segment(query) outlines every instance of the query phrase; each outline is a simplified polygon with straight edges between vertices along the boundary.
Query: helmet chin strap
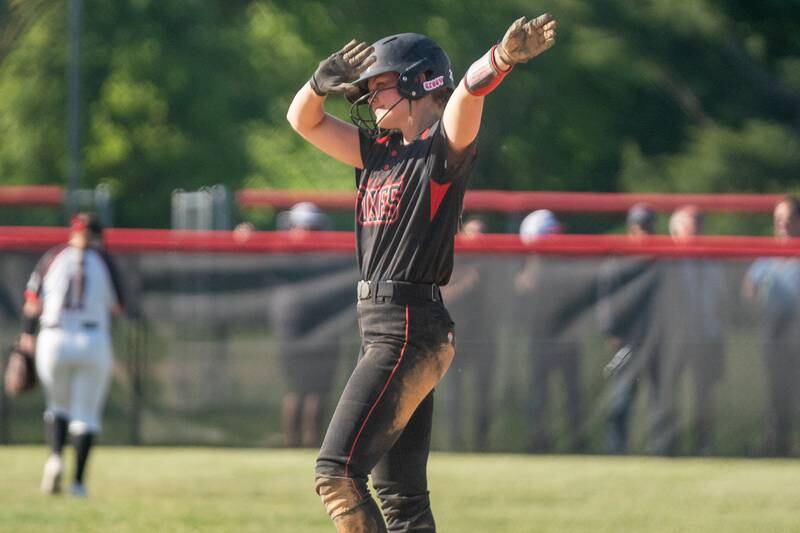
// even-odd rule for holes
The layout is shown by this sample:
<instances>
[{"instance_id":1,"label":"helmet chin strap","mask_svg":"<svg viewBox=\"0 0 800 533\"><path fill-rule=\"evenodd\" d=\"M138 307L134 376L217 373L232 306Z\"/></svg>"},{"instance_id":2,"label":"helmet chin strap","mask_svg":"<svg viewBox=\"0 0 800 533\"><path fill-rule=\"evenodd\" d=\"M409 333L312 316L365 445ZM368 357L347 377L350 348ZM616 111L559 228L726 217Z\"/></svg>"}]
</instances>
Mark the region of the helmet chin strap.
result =
<instances>
[{"instance_id":1,"label":"helmet chin strap","mask_svg":"<svg viewBox=\"0 0 800 533\"><path fill-rule=\"evenodd\" d=\"M389 108L383 115L380 120L377 119L371 105L377 95L380 91L390 89L395 87L387 87L370 92L365 94L359 98L351 105L350 112L351 120L356 126L369 131L371 135L376 136L381 132L380 124L387 114L406 98L401 97L393 104ZM367 117L363 116L363 109L366 109Z\"/></svg>"}]
</instances>

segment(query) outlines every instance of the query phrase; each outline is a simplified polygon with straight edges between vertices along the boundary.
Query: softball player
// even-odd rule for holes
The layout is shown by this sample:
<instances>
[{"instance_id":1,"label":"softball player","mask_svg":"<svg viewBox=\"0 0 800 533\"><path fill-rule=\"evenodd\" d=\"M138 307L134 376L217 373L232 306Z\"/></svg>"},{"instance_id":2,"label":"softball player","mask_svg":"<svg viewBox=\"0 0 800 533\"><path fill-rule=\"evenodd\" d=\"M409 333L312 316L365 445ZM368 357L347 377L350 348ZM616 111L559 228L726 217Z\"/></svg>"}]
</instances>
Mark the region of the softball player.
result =
<instances>
[{"instance_id":1,"label":"softball player","mask_svg":"<svg viewBox=\"0 0 800 533\"><path fill-rule=\"evenodd\" d=\"M23 335L21 341L32 350L35 342L37 372L46 394L47 406L44 417L46 439L52 451L45 464L41 488L45 493L59 493L63 470L62 453L68 434L72 434L76 461L71 493L76 496L86 496L84 481L85 468L96 434L101 430L101 413L112 371L112 350L110 334L110 312L119 313L122 307L122 298L116 269L102 248L102 227L92 215L80 214L72 218L68 244L52 248L40 260L30 278L25 294ZM37 325L39 332L34 342Z\"/></svg>"},{"instance_id":2,"label":"softball player","mask_svg":"<svg viewBox=\"0 0 800 533\"><path fill-rule=\"evenodd\" d=\"M463 80L456 87L448 56L434 41L420 34L408 33L386 37L371 45L354 40L320 63L309 82L298 91L286 115L294 130L322 151L356 169L357 202L356 211L357 256L362 278L358 285L358 317L362 343L359 360L339 400L316 462L316 489L339 532L381 532L388 531L432 532L436 529L428 497L426 470L432 425L433 391L454 357L454 325L442 302L439 286L447 284L453 265L453 248L467 179L474 163L484 97L491 92L517 63L525 62L550 48L555 42L556 23L549 14L530 21L520 18L511 25L501 42L470 66ZM327 95L345 95L352 104L350 113L355 127L326 114L324 104ZM371 474L381 509L367 491L367 478Z\"/></svg>"}]
</instances>

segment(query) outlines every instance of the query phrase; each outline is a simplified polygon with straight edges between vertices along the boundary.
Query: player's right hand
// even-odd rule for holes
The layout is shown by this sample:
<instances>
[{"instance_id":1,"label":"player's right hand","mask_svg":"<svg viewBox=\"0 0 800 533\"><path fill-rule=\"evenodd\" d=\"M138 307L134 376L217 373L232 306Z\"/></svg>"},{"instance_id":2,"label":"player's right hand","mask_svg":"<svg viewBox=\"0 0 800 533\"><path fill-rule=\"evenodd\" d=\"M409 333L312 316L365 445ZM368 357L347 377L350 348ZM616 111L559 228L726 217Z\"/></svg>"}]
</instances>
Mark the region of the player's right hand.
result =
<instances>
[{"instance_id":1,"label":"player's right hand","mask_svg":"<svg viewBox=\"0 0 800 533\"><path fill-rule=\"evenodd\" d=\"M322 61L313 75L309 83L316 94L320 96L325 96L329 94L343 94L354 80L376 60L373 54L374 48L363 42L359 42L353 39L341 49Z\"/></svg>"},{"instance_id":2,"label":"player's right hand","mask_svg":"<svg viewBox=\"0 0 800 533\"><path fill-rule=\"evenodd\" d=\"M546 13L527 22L524 16L518 19L509 27L497 49L500 59L508 65L513 65L519 63L524 63L546 51L555 44L557 23L552 15Z\"/></svg>"}]
</instances>

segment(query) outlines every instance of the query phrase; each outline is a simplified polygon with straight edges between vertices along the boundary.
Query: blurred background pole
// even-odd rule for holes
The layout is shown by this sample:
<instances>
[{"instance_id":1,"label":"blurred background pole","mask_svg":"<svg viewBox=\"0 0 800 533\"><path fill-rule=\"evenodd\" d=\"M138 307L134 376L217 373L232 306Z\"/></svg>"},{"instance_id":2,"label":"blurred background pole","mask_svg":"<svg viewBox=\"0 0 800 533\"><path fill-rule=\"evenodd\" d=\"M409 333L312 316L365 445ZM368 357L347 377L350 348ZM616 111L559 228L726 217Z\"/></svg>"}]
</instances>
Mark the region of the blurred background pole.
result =
<instances>
[{"instance_id":1,"label":"blurred background pole","mask_svg":"<svg viewBox=\"0 0 800 533\"><path fill-rule=\"evenodd\" d=\"M82 0L68 0L68 32L69 50L67 70L68 91L67 100L67 190L65 210L68 219L77 209L77 200L76 193L80 183L81 172L80 135L80 36Z\"/></svg>"}]
</instances>

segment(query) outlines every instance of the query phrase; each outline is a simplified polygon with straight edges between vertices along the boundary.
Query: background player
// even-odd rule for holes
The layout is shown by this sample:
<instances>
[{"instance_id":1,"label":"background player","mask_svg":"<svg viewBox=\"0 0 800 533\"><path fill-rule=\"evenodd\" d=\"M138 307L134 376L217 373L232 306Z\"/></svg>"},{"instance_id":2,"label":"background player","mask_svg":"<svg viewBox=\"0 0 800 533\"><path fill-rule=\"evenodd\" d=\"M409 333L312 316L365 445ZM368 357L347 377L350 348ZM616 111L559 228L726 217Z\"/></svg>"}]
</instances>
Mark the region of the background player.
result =
<instances>
[{"instance_id":1,"label":"background player","mask_svg":"<svg viewBox=\"0 0 800 533\"><path fill-rule=\"evenodd\" d=\"M323 152L355 168L358 191L356 214L357 253L362 279L358 286L358 315L362 341L361 356L341 396L318 457L316 489L339 532L372 532L389 531L436 531L427 490L426 468L432 424L433 389L446 372L454 355L453 323L442 303L438 286L448 283L453 263L453 247L467 179L474 162L484 98L498 85L516 63L525 62L550 48L555 42L556 23L549 14L528 22L523 16L512 24L501 41L470 67L458 87L454 82L449 58L435 42L420 34L403 34L382 38L372 46L354 41L321 62L310 81L298 91L286 115L293 129ZM346 93L352 103L351 116L357 127L347 124L324 112L325 96ZM387 523L367 490L367 477L370 473Z\"/></svg>"},{"instance_id":2,"label":"background player","mask_svg":"<svg viewBox=\"0 0 800 533\"><path fill-rule=\"evenodd\" d=\"M663 332L658 374L660 382L653 438L652 452L663 455L672 455L678 452L680 429L679 419L680 397L678 385L685 371L692 378L693 400L691 407L691 453L703 455L711 454L713 442L713 424L716 410L714 391L724 374L725 358L724 339L729 292L721 266L717 261L701 258L682 258L662 263L662 290L659 296L659 310L658 323ZM673 241L679 245L689 243L703 232L704 216L696 206L687 205L676 209L669 219L669 230Z\"/></svg>"},{"instance_id":3,"label":"background player","mask_svg":"<svg viewBox=\"0 0 800 533\"><path fill-rule=\"evenodd\" d=\"M450 427L450 449L455 450L473 449L477 451L488 450L492 407L493 385L496 362L495 329L496 308L491 303L486 264L480 257L461 254L456 257L453 273L447 286L442 288L443 297L459 329L458 354L443 382L447 417ZM478 238L486 232L486 224L480 217L470 217L465 220L460 231L461 239L465 241ZM465 427L472 429L465 433Z\"/></svg>"},{"instance_id":4,"label":"background player","mask_svg":"<svg viewBox=\"0 0 800 533\"><path fill-rule=\"evenodd\" d=\"M766 454L783 456L792 455L794 431L798 409L797 377L800 370L800 311L797 306L800 301L800 260L794 257L765 257L755 261L748 270L743 280L743 296L756 307L759 314L761 345L765 366L769 398L764 445ZM773 229L776 240L782 242L800 237L800 199L789 195L777 203L773 212Z\"/></svg>"},{"instance_id":5,"label":"background player","mask_svg":"<svg viewBox=\"0 0 800 533\"><path fill-rule=\"evenodd\" d=\"M525 411L528 430L526 449L531 452L551 452L555 449L552 420L548 417L553 398L550 391L551 380L556 374L560 374L564 392L565 430L567 437L566 450L570 452L583 451L585 444L582 419L581 354L580 343L572 332L572 325L593 296L574 283L573 272L557 259L531 254L526 259L521 269L514 278L515 300L515 312L524 319L526 330L521 334L528 339L528 355L530 362L529 396ZM539 209L526 216L521 223L519 233L522 243L529 244L545 236L562 234L563 226L553 213L546 209ZM551 294L560 294L554 299Z\"/></svg>"},{"instance_id":6,"label":"background player","mask_svg":"<svg viewBox=\"0 0 800 533\"><path fill-rule=\"evenodd\" d=\"M298 286L290 285L276 293L272 302L276 332L280 353L280 358L286 378L287 390L281 401L281 421L284 443L287 447L307 446L319 446L322 427L322 417L326 411L326 401L336 375L338 348L342 332L329 326L332 319L352 306L352 293L336 295L331 291L329 278L324 278L311 282L307 282ZM278 216L278 229L292 231L295 235L307 232L330 229L332 225L329 217L311 202L300 202Z\"/></svg>"},{"instance_id":7,"label":"background player","mask_svg":"<svg viewBox=\"0 0 800 533\"><path fill-rule=\"evenodd\" d=\"M658 387L659 341L658 329L653 327L659 278L658 273L658 263L649 259L644 260L612 257L604 263L600 280L601 293L608 296L601 299L599 318L600 326L615 354L603 370L608 380L605 393L607 406L606 452L614 454L628 453L631 417L636 399L643 382L647 381L650 398L648 409L651 422L655 419L656 403ZM648 236L656 233L657 212L649 204L637 203L628 210L626 221L627 236L634 242L640 242ZM626 285L626 290L621 290L622 285Z\"/></svg>"},{"instance_id":8,"label":"background player","mask_svg":"<svg viewBox=\"0 0 800 533\"><path fill-rule=\"evenodd\" d=\"M123 301L116 269L102 247L102 228L95 216L81 213L72 218L68 243L49 250L40 260L30 278L25 293L23 334L20 341L29 350L35 349L38 375L45 389L47 406L44 416L46 440L52 451L45 464L41 488L45 493L59 493L63 469L62 452L69 432L72 436L75 449L75 470L71 493L76 496L86 496L84 481L85 469L94 440L101 428L101 414L112 371L112 352L109 312L120 313ZM38 338L33 337L39 323Z\"/></svg>"}]
</instances>

